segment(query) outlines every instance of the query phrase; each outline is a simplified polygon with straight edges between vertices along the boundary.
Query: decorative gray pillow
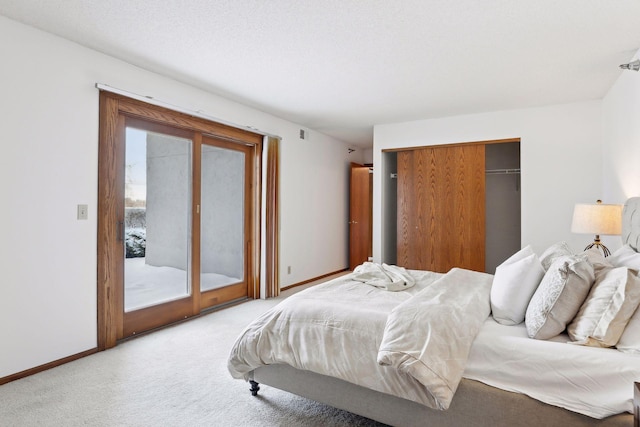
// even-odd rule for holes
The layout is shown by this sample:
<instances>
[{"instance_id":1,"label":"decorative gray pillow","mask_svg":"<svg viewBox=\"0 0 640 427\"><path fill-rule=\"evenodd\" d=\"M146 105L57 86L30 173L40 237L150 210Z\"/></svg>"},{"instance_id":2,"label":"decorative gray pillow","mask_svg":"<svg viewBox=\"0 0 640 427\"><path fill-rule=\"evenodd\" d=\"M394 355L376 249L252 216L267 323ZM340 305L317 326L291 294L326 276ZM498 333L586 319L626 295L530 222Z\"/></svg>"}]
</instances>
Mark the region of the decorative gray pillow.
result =
<instances>
[{"instance_id":1,"label":"decorative gray pillow","mask_svg":"<svg viewBox=\"0 0 640 427\"><path fill-rule=\"evenodd\" d=\"M609 267L597 274L595 283L592 287L588 296L578 313L567 329L571 339L577 344L598 347L613 347L617 343L640 302L640 279L635 270L630 270L625 267Z\"/></svg>"},{"instance_id":2,"label":"decorative gray pillow","mask_svg":"<svg viewBox=\"0 0 640 427\"><path fill-rule=\"evenodd\" d=\"M553 245L548 248L541 254L540 259L543 268L547 271L553 262L558 258L564 256L570 256L574 254L573 252L566 242L562 241Z\"/></svg>"},{"instance_id":3,"label":"decorative gray pillow","mask_svg":"<svg viewBox=\"0 0 640 427\"><path fill-rule=\"evenodd\" d=\"M586 255L559 256L550 266L533 296L527 308L525 319L525 324L529 337L537 339L549 339L563 332L569 322L573 319L585 300L595 279L593 266L589 262Z\"/></svg>"},{"instance_id":4,"label":"decorative gray pillow","mask_svg":"<svg viewBox=\"0 0 640 427\"><path fill-rule=\"evenodd\" d=\"M593 247L581 253L581 255L585 255L593 267L596 280L597 281L600 274L606 273L607 269L613 268L615 266L609 262L608 258L605 258L600 250L594 247Z\"/></svg>"}]
</instances>

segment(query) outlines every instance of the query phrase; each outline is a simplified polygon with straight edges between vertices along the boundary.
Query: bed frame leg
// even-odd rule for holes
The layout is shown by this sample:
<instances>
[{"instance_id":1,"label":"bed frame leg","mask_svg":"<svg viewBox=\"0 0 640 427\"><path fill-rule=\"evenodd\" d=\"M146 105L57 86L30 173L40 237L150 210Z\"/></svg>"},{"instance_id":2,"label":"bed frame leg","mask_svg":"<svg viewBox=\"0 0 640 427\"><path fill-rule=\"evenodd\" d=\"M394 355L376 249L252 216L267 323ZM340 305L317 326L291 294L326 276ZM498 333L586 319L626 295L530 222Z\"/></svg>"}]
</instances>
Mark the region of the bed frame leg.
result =
<instances>
[{"instance_id":1,"label":"bed frame leg","mask_svg":"<svg viewBox=\"0 0 640 427\"><path fill-rule=\"evenodd\" d=\"M634 427L640 427L640 382L635 382L634 385Z\"/></svg>"},{"instance_id":2,"label":"bed frame leg","mask_svg":"<svg viewBox=\"0 0 640 427\"><path fill-rule=\"evenodd\" d=\"M257 396L259 389L260 391L259 383L256 382L252 380L249 380L249 382L251 386L250 391L252 395L253 396Z\"/></svg>"}]
</instances>

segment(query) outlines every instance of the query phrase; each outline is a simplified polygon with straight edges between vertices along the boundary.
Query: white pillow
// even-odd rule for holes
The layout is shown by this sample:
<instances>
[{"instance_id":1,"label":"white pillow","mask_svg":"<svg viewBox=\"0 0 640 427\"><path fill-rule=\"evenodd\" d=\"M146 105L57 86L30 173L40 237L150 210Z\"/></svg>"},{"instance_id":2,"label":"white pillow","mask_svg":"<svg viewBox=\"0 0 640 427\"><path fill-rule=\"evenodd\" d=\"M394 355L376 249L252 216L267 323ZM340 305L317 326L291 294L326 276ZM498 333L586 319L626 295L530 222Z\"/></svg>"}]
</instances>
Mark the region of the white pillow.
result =
<instances>
[{"instance_id":1,"label":"white pillow","mask_svg":"<svg viewBox=\"0 0 640 427\"><path fill-rule=\"evenodd\" d=\"M618 350L623 352L640 354L640 309L637 309L635 313L631 318L618 342L616 346ZM610 262L617 266L625 266L631 269L640 270L640 254L635 251L630 245L626 244L616 251L608 258Z\"/></svg>"},{"instance_id":2,"label":"white pillow","mask_svg":"<svg viewBox=\"0 0 640 427\"><path fill-rule=\"evenodd\" d=\"M629 320L640 303L640 280L636 271L623 267L614 268L609 266L596 276L596 280L587 298L575 318L568 327L568 333L571 339L577 344L598 347L613 347L619 340Z\"/></svg>"},{"instance_id":3,"label":"white pillow","mask_svg":"<svg viewBox=\"0 0 640 427\"><path fill-rule=\"evenodd\" d=\"M532 296L543 277L545 272L537 256L533 251L531 246L527 246L513 255L496 268L490 296L492 313L495 320L504 325L515 325L524 321L526 309Z\"/></svg>"},{"instance_id":4,"label":"white pillow","mask_svg":"<svg viewBox=\"0 0 640 427\"><path fill-rule=\"evenodd\" d=\"M547 271L553 262L558 258L564 256L569 256L574 254L571 249L566 242L562 241L553 245L548 248L541 254L540 259L542 265L545 271Z\"/></svg>"},{"instance_id":5,"label":"white pillow","mask_svg":"<svg viewBox=\"0 0 640 427\"><path fill-rule=\"evenodd\" d=\"M611 256L608 257L608 261L612 264L617 267L627 267L635 270L640 271L640 253L636 252L630 245L627 244L622 247L614 252Z\"/></svg>"},{"instance_id":6,"label":"white pillow","mask_svg":"<svg viewBox=\"0 0 640 427\"><path fill-rule=\"evenodd\" d=\"M618 342L616 346L618 350L627 353L631 353L640 354L640 307L631 318Z\"/></svg>"},{"instance_id":7,"label":"white pillow","mask_svg":"<svg viewBox=\"0 0 640 427\"><path fill-rule=\"evenodd\" d=\"M585 300L595 279L593 266L588 261L586 255L578 255L574 256L564 256L556 259L545 274L540 284L534 294L527 308L525 319L526 328L529 337L537 339L549 339L563 332L569 322L573 319Z\"/></svg>"}]
</instances>

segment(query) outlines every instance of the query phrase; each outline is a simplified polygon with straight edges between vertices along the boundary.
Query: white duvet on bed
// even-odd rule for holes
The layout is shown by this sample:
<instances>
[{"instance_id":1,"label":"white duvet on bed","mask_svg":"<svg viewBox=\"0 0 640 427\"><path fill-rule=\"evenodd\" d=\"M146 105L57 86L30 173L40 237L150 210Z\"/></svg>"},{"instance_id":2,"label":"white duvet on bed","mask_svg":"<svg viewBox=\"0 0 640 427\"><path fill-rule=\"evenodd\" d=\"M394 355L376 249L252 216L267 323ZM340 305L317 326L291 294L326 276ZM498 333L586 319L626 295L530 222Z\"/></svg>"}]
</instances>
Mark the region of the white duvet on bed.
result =
<instances>
[{"instance_id":1,"label":"white duvet on bed","mask_svg":"<svg viewBox=\"0 0 640 427\"><path fill-rule=\"evenodd\" d=\"M580 346L568 343L569 337L563 334L549 340L537 340L528 338L525 324L510 326L500 325L489 316L474 343L463 376L501 389L525 394L543 402L596 418L603 418L620 413L633 411L633 381L640 381L640 359L638 355L627 354L611 349Z\"/></svg>"},{"instance_id":2,"label":"white duvet on bed","mask_svg":"<svg viewBox=\"0 0 640 427\"><path fill-rule=\"evenodd\" d=\"M388 315L396 307L442 276L438 273L411 271L416 285L404 291L390 292L351 279L349 275L309 288L286 299L250 324L240 336L231 350L228 367L233 377L248 379L251 371L259 366L271 364L287 364L296 368L334 377L378 391L428 405L431 401L419 382L405 374L399 373L396 369L377 364L377 356Z\"/></svg>"},{"instance_id":3,"label":"white duvet on bed","mask_svg":"<svg viewBox=\"0 0 640 427\"><path fill-rule=\"evenodd\" d=\"M442 410L448 409L462 377L473 342L490 312L490 292L493 276L488 274L458 268L454 268L442 277L392 310L388 317L378 355L378 364L392 367L419 381L423 386L430 399L429 407Z\"/></svg>"}]
</instances>

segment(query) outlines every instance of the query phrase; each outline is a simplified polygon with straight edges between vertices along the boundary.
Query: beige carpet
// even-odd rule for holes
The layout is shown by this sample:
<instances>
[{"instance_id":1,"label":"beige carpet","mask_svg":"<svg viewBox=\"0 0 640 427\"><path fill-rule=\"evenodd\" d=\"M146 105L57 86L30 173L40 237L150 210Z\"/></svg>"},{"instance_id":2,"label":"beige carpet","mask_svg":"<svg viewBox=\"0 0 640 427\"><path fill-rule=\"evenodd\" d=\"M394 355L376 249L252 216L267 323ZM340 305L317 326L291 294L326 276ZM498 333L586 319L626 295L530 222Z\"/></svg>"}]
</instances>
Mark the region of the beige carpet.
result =
<instances>
[{"instance_id":1,"label":"beige carpet","mask_svg":"<svg viewBox=\"0 0 640 427\"><path fill-rule=\"evenodd\" d=\"M258 397L251 396L247 382L232 379L226 368L228 352L241 330L253 319L277 303L277 300L256 300L223 310L125 342L114 348L32 376L0 386L0 426L368 426L379 425L373 421L263 385Z\"/></svg>"}]
</instances>

